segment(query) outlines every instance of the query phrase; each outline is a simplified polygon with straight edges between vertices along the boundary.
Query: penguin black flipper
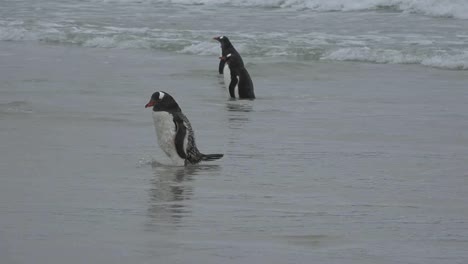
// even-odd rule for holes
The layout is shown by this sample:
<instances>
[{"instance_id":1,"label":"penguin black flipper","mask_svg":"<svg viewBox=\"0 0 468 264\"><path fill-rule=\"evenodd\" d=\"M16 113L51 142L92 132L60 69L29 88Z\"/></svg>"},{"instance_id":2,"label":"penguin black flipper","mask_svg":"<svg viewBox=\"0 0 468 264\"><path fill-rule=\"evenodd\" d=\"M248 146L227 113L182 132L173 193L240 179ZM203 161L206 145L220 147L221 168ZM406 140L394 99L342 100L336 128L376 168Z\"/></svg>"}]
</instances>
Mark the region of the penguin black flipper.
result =
<instances>
[{"instance_id":1,"label":"penguin black flipper","mask_svg":"<svg viewBox=\"0 0 468 264\"><path fill-rule=\"evenodd\" d=\"M224 66L225 66L225 62L224 60L220 60L219 65L219 74L223 74Z\"/></svg>"},{"instance_id":2,"label":"penguin black flipper","mask_svg":"<svg viewBox=\"0 0 468 264\"><path fill-rule=\"evenodd\" d=\"M179 126L183 127L187 134L187 141L182 144L186 144L186 148L184 154L186 153L185 165L190 164L196 164L202 161L211 161L216 160L222 158L225 154L204 154L199 151L196 145L194 132L188 119L183 113L180 112L174 115L176 120L177 118ZM185 140L185 133L184 138Z\"/></svg>"},{"instance_id":3,"label":"penguin black flipper","mask_svg":"<svg viewBox=\"0 0 468 264\"><path fill-rule=\"evenodd\" d=\"M185 165L190 164L196 164L203 160L203 155L198 149L195 142L195 136L192 128L190 123L188 119L182 112L177 112L179 113L174 113L174 119L176 119L180 127L184 128L186 134L181 138L180 142L182 142L180 147L185 155ZM179 151L179 146L178 148L176 144L177 151Z\"/></svg>"},{"instance_id":4,"label":"penguin black flipper","mask_svg":"<svg viewBox=\"0 0 468 264\"><path fill-rule=\"evenodd\" d=\"M186 136L187 130L186 126L184 124L183 120L178 115L174 115L174 116L173 120L175 125L176 133L174 140L176 151L180 158L185 159L187 158L184 147L184 141Z\"/></svg>"},{"instance_id":5,"label":"penguin black flipper","mask_svg":"<svg viewBox=\"0 0 468 264\"><path fill-rule=\"evenodd\" d=\"M228 54L234 54L238 56L240 61L241 65L245 65L243 63L243 61L240 55L234 47L230 41L228 37L224 36L219 36L212 38L216 40L221 44L221 56L225 57ZM223 74L225 61L220 61L218 70L219 74Z\"/></svg>"},{"instance_id":6,"label":"penguin black flipper","mask_svg":"<svg viewBox=\"0 0 468 264\"><path fill-rule=\"evenodd\" d=\"M231 98L235 98L235 88L239 81L236 73L231 68L231 81L229 85L229 91Z\"/></svg>"}]
</instances>

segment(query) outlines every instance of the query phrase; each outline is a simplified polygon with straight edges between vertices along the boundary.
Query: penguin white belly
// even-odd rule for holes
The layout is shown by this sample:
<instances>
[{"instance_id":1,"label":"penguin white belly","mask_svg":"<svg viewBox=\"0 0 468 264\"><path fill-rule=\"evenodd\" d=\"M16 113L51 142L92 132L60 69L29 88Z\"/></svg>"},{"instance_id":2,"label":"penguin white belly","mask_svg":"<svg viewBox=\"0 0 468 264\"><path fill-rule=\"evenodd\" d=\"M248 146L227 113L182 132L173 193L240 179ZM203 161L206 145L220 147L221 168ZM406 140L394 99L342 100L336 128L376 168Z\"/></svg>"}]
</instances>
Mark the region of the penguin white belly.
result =
<instances>
[{"instance_id":1,"label":"penguin white belly","mask_svg":"<svg viewBox=\"0 0 468 264\"><path fill-rule=\"evenodd\" d=\"M231 74L230 69L227 63L226 63L223 70L223 74L225 86L227 90L229 97L230 95L229 91L229 87L231 80ZM238 81L234 89L234 96L237 98L239 98L238 86L239 84L239 77L237 76Z\"/></svg>"},{"instance_id":2,"label":"penguin white belly","mask_svg":"<svg viewBox=\"0 0 468 264\"><path fill-rule=\"evenodd\" d=\"M223 76L226 89L227 89L229 95L229 86L231 79L230 70L228 65L227 62L224 66L223 72Z\"/></svg>"},{"instance_id":3,"label":"penguin white belly","mask_svg":"<svg viewBox=\"0 0 468 264\"><path fill-rule=\"evenodd\" d=\"M234 94L236 98L240 98L239 93L239 86L240 80L239 76L236 76L237 80L237 83L234 89Z\"/></svg>"},{"instance_id":4,"label":"penguin white belly","mask_svg":"<svg viewBox=\"0 0 468 264\"><path fill-rule=\"evenodd\" d=\"M156 132L159 146L169 157L175 165L184 165L186 161L178 156L175 144L175 138L176 132L175 125L173 120L173 116L167 112L162 111L160 112L153 112L153 118Z\"/></svg>"}]
</instances>

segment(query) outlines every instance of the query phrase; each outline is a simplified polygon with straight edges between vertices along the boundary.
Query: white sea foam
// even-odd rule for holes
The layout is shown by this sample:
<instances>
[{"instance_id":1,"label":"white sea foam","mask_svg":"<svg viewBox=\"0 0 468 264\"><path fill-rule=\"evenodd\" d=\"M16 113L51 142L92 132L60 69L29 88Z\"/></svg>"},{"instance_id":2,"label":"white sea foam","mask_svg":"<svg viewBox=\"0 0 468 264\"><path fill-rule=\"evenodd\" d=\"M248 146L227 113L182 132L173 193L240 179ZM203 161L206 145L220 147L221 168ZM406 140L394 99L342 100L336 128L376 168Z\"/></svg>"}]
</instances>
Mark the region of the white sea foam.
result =
<instances>
[{"instance_id":1,"label":"white sea foam","mask_svg":"<svg viewBox=\"0 0 468 264\"><path fill-rule=\"evenodd\" d=\"M350 11L373 10L382 9L391 9L411 13L419 13L431 16L451 17L461 19L468 19L468 1L464 0L358 0L266 0L90 0L94 2L109 3L145 3L149 4L162 3L190 5L224 5L246 7L288 8L300 10L305 9L321 12L336 11L341 11L345 12Z\"/></svg>"},{"instance_id":2,"label":"white sea foam","mask_svg":"<svg viewBox=\"0 0 468 264\"><path fill-rule=\"evenodd\" d=\"M87 47L91 47L110 48L117 47L117 43L114 37L98 37L94 38L84 41L83 46Z\"/></svg>"},{"instance_id":3,"label":"white sea foam","mask_svg":"<svg viewBox=\"0 0 468 264\"><path fill-rule=\"evenodd\" d=\"M375 63L408 64L420 64L432 67L457 70L468 70L468 54L463 49L463 40L454 41L446 44L447 40L426 39L422 36L412 36L407 40L376 35L347 36L333 35L321 33L315 33L311 35L294 35L290 36L270 34L265 34L253 40L248 34L237 34L233 40L236 48L241 54L253 57L278 57L283 56L296 57L307 60L356 61ZM138 49L158 49L185 54L191 54L205 56L218 56L220 51L219 44L210 39L200 40L212 35L208 32L148 29L108 27L99 29L74 27L65 29L52 25L48 28L43 26L30 29L20 24L10 27L0 27L0 40L16 41L31 40L54 43L72 44L86 47L109 48ZM407 49L408 45L414 43L421 45L432 45L423 49ZM461 47L441 50L438 46L441 42L445 45L458 45ZM383 47L388 45L393 45L392 49ZM394 44L400 42L400 47Z\"/></svg>"},{"instance_id":4,"label":"white sea foam","mask_svg":"<svg viewBox=\"0 0 468 264\"><path fill-rule=\"evenodd\" d=\"M448 35L444 32L445 26L452 26L451 20L444 20L445 24L423 35L417 28L409 32L403 31L388 33L385 25L378 28L361 32L345 27L343 33L331 30L325 31L320 28L313 31L288 31L281 29L269 32L249 30L229 32L229 37L238 51L243 55L250 57L295 57L304 60L359 61L374 63L417 64L433 67L458 70L468 70L466 47L467 35L458 29L459 25L455 25L455 34ZM46 20L0 20L0 40L13 41L36 41L57 44L69 44L95 48L155 49L173 52L205 56L218 56L220 51L219 44L210 37L221 33L206 28L189 30L185 29L146 27L124 27L117 24L111 24L103 26L95 23L53 22ZM283 4L291 5L300 1L283 1ZM328 4L336 3L343 0L331 0ZM366 0L359 5L377 1ZM243 4L252 4L252 1L244 1ZM266 3L259 0L254 3ZM423 31L427 28L419 26ZM465 20L457 22L463 24ZM267 3L273 4L274 0ZM312 2L302 1L308 4Z\"/></svg>"},{"instance_id":5,"label":"white sea foam","mask_svg":"<svg viewBox=\"0 0 468 264\"><path fill-rule=\"evenodd\" d=\"M352 0L152 0L143 1L143 2L160 3L170 3L190 5L229 5L234 6L280 8L309 9L321 12L336 11L349 11L372 10L388 8L404 12L415 13L419 13L431 16L451 17L461 19L468 19L468 1L464 0L358 0L360 1ZM93 0L101 2L142 2L142 0Z\"/></svg>"},{"instance_id":6,"label":"white sea foam","mask_svg":"<svg viewBox=\"0 0 468 264\"><path fill-rule=\"evenodd\" d=\"M373 49L366 47L361 48L342 48L328 53L321 57L322 60L350 61L357 61L370 62L383 63L406 64L419 63L422 59L414 55L402 52L397 50Z\"/></svg>"},{"instance_id":7,"label":"white sea foam","mask_svg":"<svg viewBox=\"0 0 468 264\"><path fill-rule=\"evenodd\" d=\"M220 51L219 44L211 42L197 42L185 47L181 50L180 49L179 53L191 54L202 55L219 55Z\"/></svg>"},{"instance_id":8,"label":"white sea foam","mask_svg":"<svg viewBox=\"0 0 468 264\"><path fill-rule=\"evenodd\" d=\"M328 53L321 57L322 60L343 61L357 61L379 63L402 64L420 64L437 68L456 70L468 70L468 52L460 52L456 54L447 54L443 53L439 54L414 54L397 50L373 49L366 47L364 48L343 48Z\"/></svg>"},{"instance_id":9,"label":"white sea foam","mask_svg":"<svg viewBox=\"0 0 468 264\"><path fill-rule=\"evenodd\" d=\"M457 70L468 70L468 52L463 52L465 53L454 55L438 55L427 58L422 60L421 63L423 65L439 68Z\"/></svg>"},{"instance_id":10,"label":"white sea foam","mask_svg":"<svg viewBox=\"0 0 468 264\"><path fill-rule=\"evenodd\" d=\"M36 40L38 37L38 33L29 31L24 28L14 27L4 27L0 26L0 40L12 41L21 40Z\"/></svg>"}]
</instances>

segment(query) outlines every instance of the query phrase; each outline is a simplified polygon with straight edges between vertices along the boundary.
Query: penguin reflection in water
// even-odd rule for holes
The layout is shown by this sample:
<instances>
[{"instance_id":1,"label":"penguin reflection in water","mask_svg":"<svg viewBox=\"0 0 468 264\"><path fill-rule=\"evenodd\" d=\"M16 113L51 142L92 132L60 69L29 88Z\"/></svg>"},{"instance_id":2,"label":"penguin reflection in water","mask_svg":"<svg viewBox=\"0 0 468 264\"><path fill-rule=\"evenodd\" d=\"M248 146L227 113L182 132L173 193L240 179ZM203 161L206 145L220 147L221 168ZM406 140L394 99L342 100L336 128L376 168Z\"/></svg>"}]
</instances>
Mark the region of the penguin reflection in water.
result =
<instances>
[{"instance_id":1,"label":"penguin reflection in water","mask_svg":"<svg viewBox=\"0 0 468 264\"><path fill-rule=\"evenodd\" d=\"M224 72L224 81L227 89L231 98L248 99L255 99L254 88L253 83L250 76L243 63L242 60L238 54L230 53L220 58L222 60L227 64L229 68L229 72L227 71Z\"/></svg>"},{"instance_id":2,"label":"penguin reflection in water","mask_svg":"<svg viewBox=\"0 0 468 264\"><path fill-rule=\"evenodd\" d=\"M202 161L210 161L219 159L223 157L223 154L202 154L196 147L194 132L189 121L173 97L165 92L160 91L153 93L150 100L145 106L144 108L153 107L153 118L159 146L169 157L175 165L181 165L196 164Z\"/></svg>"}]
</instances>

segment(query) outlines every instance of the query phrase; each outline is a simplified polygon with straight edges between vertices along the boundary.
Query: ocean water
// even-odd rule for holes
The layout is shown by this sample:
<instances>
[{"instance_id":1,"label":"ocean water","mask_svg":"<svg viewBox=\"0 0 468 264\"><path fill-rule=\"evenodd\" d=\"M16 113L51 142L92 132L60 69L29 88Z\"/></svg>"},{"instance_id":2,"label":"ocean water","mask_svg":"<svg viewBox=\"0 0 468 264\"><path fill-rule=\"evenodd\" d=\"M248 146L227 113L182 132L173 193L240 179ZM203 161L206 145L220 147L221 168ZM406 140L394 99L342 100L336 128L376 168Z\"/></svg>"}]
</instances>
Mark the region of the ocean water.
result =
<instances>
[{"instance_id":1,"label":"ocean water","mask_svg":"<svg viewBox=\"0 0 468 264\"><path fill-rule=\"evenodd\" d=\"M155 0L13 1L0 1L0 264L28 263L309 263L390 264L398 263L445 264L468 263L468 89L468 5L467 1L404 0L301 0L282 1L266 0L219 1L201 0L159 1ZM152 93L160 89L173 95L191 121L202 153L225 153L223 160L187 167L173 167L158 146L150 110L144 108ZM211 37L227 34L243 57L255 85L256 101L237 101L228 99L222 77L217 74L219 46Z\"/></svg>"},{"instance_id":2,"label":"ocean water","mask_svg":"<svg viewBox=\"0 0 468 264\"><path fill-rule=\"evenodd\" d=\"M40 1L20 0L2 1L0 13L0 40L13 41L30 41L49 44L70 45L86 47L162 50L183 54L214 55L219 53L219 46L211 40L211 36L224 34L232 38L239 51L250 58L279 58L296 60L331 61L358 61L376 63L415 64L453 70L468 70L467 44L468 40L468 3L464 0L371 0L362 1L342 0L292 0L288 1L270 0L239 0L235 1L193 0L167 1L161 0L132 0Z\"/></svg>"}]
</instances>

